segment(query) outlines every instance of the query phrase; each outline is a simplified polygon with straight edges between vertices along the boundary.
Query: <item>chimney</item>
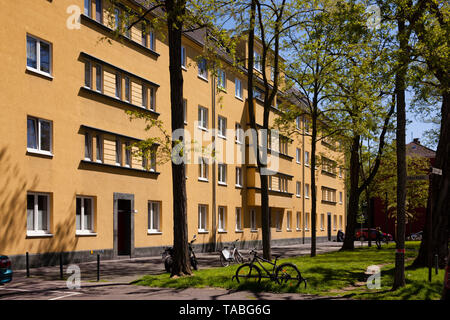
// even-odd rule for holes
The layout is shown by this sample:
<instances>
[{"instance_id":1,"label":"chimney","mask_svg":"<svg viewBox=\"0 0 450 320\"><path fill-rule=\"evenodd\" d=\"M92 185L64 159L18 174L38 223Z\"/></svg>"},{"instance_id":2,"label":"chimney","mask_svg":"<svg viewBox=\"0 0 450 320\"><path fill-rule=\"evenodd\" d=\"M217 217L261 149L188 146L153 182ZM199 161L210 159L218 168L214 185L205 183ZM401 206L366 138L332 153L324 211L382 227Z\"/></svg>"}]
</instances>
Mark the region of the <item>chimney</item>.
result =
<instances>
[{"instance_id":1,"label":"chimney","mask_svg":"<svg viewBox=\"0 0 450 320\"><path fill-rule=\"evenodd\" d=\"M420 141L419 138L414 138L413 141L414 143L420 145Z\"/></svg>"}]
</instances>

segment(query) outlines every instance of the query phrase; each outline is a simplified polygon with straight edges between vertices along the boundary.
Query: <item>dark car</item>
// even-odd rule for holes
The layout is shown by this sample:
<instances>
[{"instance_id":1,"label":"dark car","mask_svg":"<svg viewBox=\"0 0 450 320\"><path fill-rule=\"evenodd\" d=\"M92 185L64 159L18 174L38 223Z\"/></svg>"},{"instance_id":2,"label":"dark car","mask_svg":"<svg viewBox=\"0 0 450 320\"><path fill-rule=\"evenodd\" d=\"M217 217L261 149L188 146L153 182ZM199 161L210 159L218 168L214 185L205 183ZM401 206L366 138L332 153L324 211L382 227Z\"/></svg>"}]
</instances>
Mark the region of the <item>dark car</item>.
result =
<instances>
[{"instance_id":1,"label":"dark car","mask_svg":"<svg viewBox=\"0 0 450 320\"><path fill-rule=\"evenodd\" d=\"M12 281L13 273L11 265L11 261L7 256L1 255L0 256L0 284L7 283Z\"/></svg>"},{"instance_id":2,"label":"dark car","mask_svg":"<svg viewBox=\"0 0 450 320\"><path fill-rule=\"evenodd\" d=\"M368 232L368 228L362 228L364 229L359 229L357 230L355 235L355 239L359 241L365 241L369 239ZM370 231L370 239L374 241L376 240L377 236L377 230L373 228L371 228ZM385 233L383 231L383 241L388 242L393 240L393 238L391 234Z\"/></svg>"}]
</instances>

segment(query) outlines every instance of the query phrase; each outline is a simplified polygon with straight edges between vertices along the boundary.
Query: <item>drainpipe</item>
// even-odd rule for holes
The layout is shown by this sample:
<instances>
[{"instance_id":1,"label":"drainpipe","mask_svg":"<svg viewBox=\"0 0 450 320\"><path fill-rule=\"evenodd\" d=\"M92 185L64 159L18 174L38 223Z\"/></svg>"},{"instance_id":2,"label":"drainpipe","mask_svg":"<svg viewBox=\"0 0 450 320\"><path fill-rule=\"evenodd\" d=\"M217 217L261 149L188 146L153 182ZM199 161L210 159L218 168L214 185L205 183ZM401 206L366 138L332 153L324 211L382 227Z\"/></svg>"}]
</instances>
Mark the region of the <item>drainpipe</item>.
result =
<instances>
[{"instance_id":1,"label":"drainpipe","mask_svg":"<svg viewBox=\"0 0 450 320\"><path fill-rule=\"evenodd\" d=\"M216 183L217 185L216 178L216 162L214 158L212 160L212 248L212 252L216 252L216 237L217 231L216 210ZM212 136L212 150L214 156L215 154L216 126L215 121L216 117L215 104L216 82L216 78L213 73L211 78L212 94L212 129L214 133Z\"/></svg>"},{"instance_id":2,"label":"drainpipe","mask_svg":"<svg viewBox=\"0 0 450 320\"><path fill-rule=\"evenodd\" d=\"M302 166L302 218L302 233L303 237L302 239L302 243L305 244L305 194L305 157L303 157ZM305 153L305 133L304 124L305 122L303 120L302 137L302 142L303 156ZM301 159L301 154L300 156L300 161Z\"/></svg>"}]
</instances>

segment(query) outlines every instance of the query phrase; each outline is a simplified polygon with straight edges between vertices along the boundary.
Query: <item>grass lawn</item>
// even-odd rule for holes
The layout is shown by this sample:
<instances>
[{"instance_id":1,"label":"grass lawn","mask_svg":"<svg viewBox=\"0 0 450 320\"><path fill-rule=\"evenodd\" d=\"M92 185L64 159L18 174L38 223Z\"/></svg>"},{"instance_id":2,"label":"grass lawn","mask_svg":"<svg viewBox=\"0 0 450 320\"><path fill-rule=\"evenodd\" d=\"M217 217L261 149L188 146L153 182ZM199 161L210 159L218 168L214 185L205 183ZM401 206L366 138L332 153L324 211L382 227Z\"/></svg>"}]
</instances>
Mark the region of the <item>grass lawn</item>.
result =
<instances>
[{"instance_id":1,"label":"grass lawn","mask_svg":"<svg viewBox=\"0 0 450 320\"><path fill-rule=\"evenodd\" d=\"M406 256L407 260L405 273L406 279L406 287L394 291L390 291L393 281L395 250L395 244L384 245L380 251L375 246L358 248L351 252L335 252L320 254L315 257L303 256L294 258L280 259L278 264L289 262L296 264L302 275L308 282L307 288L302 284L297 288L279 285L275 282L268 279L262 279L260 284L251 286L241 284L231 280L239 265L195 271L193 276L171 279L168 273L155 276L146 276L132 283L144 286L174 288L201 287L218 287L228 289L275 292L293 292L326 296L341 296L356 299L392 299L411 300L440 299L443 287L444 270L440 270L437 276L433 273L433 281L428 283L428 268L413 269L409 267L417 253L420 242L406 242ZM366 285L367 277L364 273L369 265L381 265L381 289L368 289Z\"/></svg>"}]
</instances>

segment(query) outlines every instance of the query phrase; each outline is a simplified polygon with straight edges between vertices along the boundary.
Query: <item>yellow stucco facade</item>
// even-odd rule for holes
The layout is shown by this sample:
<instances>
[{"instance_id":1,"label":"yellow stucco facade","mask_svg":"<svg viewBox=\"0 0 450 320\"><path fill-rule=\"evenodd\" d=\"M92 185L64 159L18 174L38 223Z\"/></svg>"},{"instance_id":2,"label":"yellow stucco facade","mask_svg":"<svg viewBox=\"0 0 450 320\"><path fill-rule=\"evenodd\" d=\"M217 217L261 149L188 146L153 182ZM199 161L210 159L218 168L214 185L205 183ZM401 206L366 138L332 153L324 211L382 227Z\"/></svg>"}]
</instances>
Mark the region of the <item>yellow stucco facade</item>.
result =
<instances>
[{"instance_id":1,"label":"yellow stucco facade","mask_svg":"<svg viewBox=\"0 0 450 320\"><path fill-rule=\"evenodd\" d=\"M139 256L160 253L162 247L171 245L173 239L171 169L170 162L153 165L150 158L145 170L140 156L127 152L127 146L157 134L156 128L146 132L144 120L129 120L125 110L140 110L163 122L170 132L169 51L166 38L160 34L146 35L144 43L138 25L132 28L129 37L114 38L107 23L108 15L106 8L96 9L97 1L91 1L90 13L84 10L84 1L19 0L7 2L0 13L5 26L0 31L3 76L0 80L2 115L0 119L0 253L19 257L28 252L32 255L65 252L88 259L92 253L101 251L110 258L119 255ZM207 249L215 241L218 246L236 239L249 244L261 240L259 174L248 158L246 163L227 162L223 172L217 163L200 168L198 163L187 164L187 197L189 238L197 233L197 243ZM185 128L193 138L196 133L211 134L213 126L218 128L220 116L232 133L238 123L243 130L249 129L245 103L247 82L245 75L227 70L225 88L217 93L216 78L210 71L205 79L200 77L196 61L203 49L197 40L187 35L182 39L186 51L186 65L183 71L186 112ZM310 184L310 169L304 156L310 149L310 136L294 135L279 158L277 173L270 181L271 233L274 243L300 243L310 238L311 190L305 185ZM345 203L344 176L320 166L316 170L318 187L317 235L320 239L335 238L337 230L345 228ZM226 142L230 142L234 153L248 151L248 139L236 144L234 133L223 138L216 136L217 154L227 156ZM343 163L343 154L322 143L318 143L318 153L338 163ZM262 104L257 101L256 122L262 124ZM199 117L207 116L207 131L198 127ZM241 97L236 97L236 78L241 79ZM75 18L77 6L82 12L79 29ZM208 110L200 116L199 106ZM275 109L271 116L271 122L278 114ZM301 156L297 163L297 147Z\"/></svg>"}]
</instances>

